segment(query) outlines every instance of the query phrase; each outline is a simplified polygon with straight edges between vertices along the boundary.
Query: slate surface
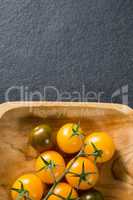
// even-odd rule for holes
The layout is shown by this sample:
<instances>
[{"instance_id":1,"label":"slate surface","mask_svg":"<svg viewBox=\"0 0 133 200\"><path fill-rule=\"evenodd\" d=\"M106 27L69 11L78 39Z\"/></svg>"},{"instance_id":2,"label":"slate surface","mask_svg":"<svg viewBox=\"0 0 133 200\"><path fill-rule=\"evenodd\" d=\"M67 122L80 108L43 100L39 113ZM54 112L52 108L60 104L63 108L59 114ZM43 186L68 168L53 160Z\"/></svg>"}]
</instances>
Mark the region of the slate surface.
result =
<instances>
[{"instance_id":1,"label":"slate surface","mask_svg":"<svg viewBox=\"0 0 133 200\"><path fill-rule=\"evenodd\" d=\"M120 102L133 106L133 17L133 1L131 0L51 0L0 0L0 101L3 102L7 100L24 100L22 99L34 100L45 99L49 100L98 101L111 102L111 96L113 102Z\"/></svg>"}]
</instances>

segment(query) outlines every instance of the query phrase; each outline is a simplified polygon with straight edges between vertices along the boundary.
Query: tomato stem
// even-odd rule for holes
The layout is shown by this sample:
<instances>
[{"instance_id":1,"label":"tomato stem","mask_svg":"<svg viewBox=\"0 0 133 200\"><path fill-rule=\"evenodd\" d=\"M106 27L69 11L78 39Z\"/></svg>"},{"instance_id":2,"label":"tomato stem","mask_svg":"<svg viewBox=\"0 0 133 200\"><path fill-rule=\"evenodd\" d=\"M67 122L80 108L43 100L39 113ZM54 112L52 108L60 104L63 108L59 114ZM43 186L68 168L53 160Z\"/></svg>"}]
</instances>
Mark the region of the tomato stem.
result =
<instances>
[{"instance_id":1,"label":"tomato stem","mask_svg":"<svg viewBox=\"0 0 133 200\"><path fill-rule=\"evenodd\" d=\"M79 130L80 128L80 123L76 124L75 123L72 129L72 133L71 137L78 136L82 135L81 134Z\"/></svg>"},{"instance_id":2,"label":"tomato stem","mask_svg":"<svg viewBox=\"0 0 133 200\"><path fill-rule=\"evenodd\" d=\"M97 148L94 143L91 143L92 147L93 145L94 152L92 153L92 157L93 155L95 159L94 163L95 161L95 165L97 160L97 159L102 157L103 153L103 151L102 150Z\"/></svg>"},{"instance_id":3,"label":"tomato stem","mask_svg":"<svg viewBox=\"0 0 133 200\"><path fill-rule=\"evenodd\" d=\"M24 198L24 200L32 200L29 196L29 192L28 191L24 189L24 186L22 182L20 181L19 181L21 185L21 188L20 189L12 188L10 189L18 193L18 195L16 199L16 200L20 200Z\"/></svg>"},{"instance_id":4,"label":"tomato stem","mask_svg":"<svg viewBox=\"0 0 133 200\"><path fill-rule=\"evenodd\" d=\"M86 154L84 151L85 144L83 144L83 146L80 151L74 158L68 168L65 169L63 173L56 181L57 182L54 182L53 186L52 186L47 194L42 200L47 200L48 199L50 195L52 195L54 190L57 185L65 176L69 171L70 170L72 166L79 157L83 157L94 156L94 154Z\"/></svg>"},{"instance_id":5,"label":"tomato stem","mask_svg":"<svg viewBox=\"0 0 133 200\"><path fill-rule=\"evenodd\" d=\"M97 149L97 148L92 142L93 149L94 147L94 152L90 154L85 153L84 149L86 144L83 143L85 142L83 142L81 150L79 152L74 158L68 168L65 169L62 175L58 178L56 180L46 195L42 200L46 200L53 194L54 196L54 190L58 183L60 183L60 182L70 170L72 166L79 157L83 157L94 156L95 160L94 158L94 162L95 164L98 157L102 157L103 152L102 151L102 150ZM82 173L79 175L78 173L79 179L80 177L79 184L80 186L81 181L85 179L87 175L92 174L90 172L86 173L84 171L84 162L82 168ZM84 136L79 134L79 126L80 125L76 124L76 127L73 128L73 132L72 136L78 135L81 136L82 141L84 140ZM96 172L93 172L93 174L96 174ZM87 184L92 184L90 183L89 183ZM76 173L75 175L77 175ZM77 199L79 199L78 197Z\"/></svg>"},{"instance_id":6,"label":"tomato stem","mask_svg":"<svg viewBox=\"0 0 133 200\"><path fill-rule=\"evenodd\" d=\"M84 147L85 146L83 146L79 153L75 156L68 168L65 169L63 173L56 181L50 189L46 196L42 199L45 200L47 200L48 199L50 195L52 195L54 190L57 185L65 176L69 171L74 163L79 157L83 156L83 154L84 150L83 152Z\"/></svg>"}]
</instances>

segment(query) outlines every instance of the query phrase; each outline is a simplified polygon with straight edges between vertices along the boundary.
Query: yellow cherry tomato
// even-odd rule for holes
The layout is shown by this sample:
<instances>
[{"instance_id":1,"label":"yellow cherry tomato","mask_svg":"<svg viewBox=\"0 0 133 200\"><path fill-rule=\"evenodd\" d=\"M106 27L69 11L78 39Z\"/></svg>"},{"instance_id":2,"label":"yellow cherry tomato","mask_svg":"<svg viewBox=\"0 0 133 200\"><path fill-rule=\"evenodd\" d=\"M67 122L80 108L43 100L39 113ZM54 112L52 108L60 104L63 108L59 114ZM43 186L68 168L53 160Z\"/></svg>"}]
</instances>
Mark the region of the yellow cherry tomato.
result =
<instances>
[{"instance_id":1,"label":"yellow cherry tomato","mask_svg":"<svg viewBox=\"0 0 133 200\"><path fill-rule=\"evenodd\" d=\"M57 134L57 143L60 149L66 153L70 153L69 154L78 152L81 149L83 137L83 132L79 126L78 124L68 123L61 127Z\"/></svg>"},{"instance_id":2,"label":"yellow cherry tomato","mask_svg":"<svg viewBox=\"0 0 133 200\"><path fill-rule=\"evenodd\" d=\"M60 177L65 169L65 162L63 158L60 154L55 151L47 151L43 153L37 158L35 167L36 169L37 174L44 183L52 184L58 177Z\"/></svg>"},{"instance_id":3,"label":"yellow cherry tomato","mask_svg":"<svg viewBox=\"0 0 133 200\"><path fill-rule=\"evenodd\" d=\"M101 132L95 132L91 134L86 137L84 142L85 144L85 153L89 154L93 154L93 156L91 157L94 161L94 158L96 162L101 163L105 162L109 160L113 157L115 151L115 147L114 143L112 139L107 133Z\"/></svg>"},{"instance_id":4,"label":"yellow cherry tomato","mask_svg":"<svg viewBox=\"0 0 133 200\"><path fill-rule=\"evenodd\" d=\"M71 163L73 165L71 167L69 171L66 176L66 179L69 184L73 187L82 190L86 190L92 188L96 183L98 179L99 175L98 170L96 166L92 161L85 157L79 157L73 164L72 163L74 161L72 160L68 163L67 168L70 167Z\"/></svg>"},{"instance_id":5,"label":"yellow cherry tomato","mask_svg":"<svg viewBox=\"0 0 133 200\"><path fill-rule=\"evenodd\" d=\"M55 188L53 192L54 192L54 195L52 195L47 199L50 200L59 200L63 199L70 200L74 200L74 199L76 200L78 197L78 195L75 189L72 188L69 184L62 182L58 184Z\"/></svg>"},{"instance_id":6,"label":"yellow cherry tomato","mask_svg":"<svg viewBox=\"0 0 133 200\"><path fill-rule=\"evenodd\" d=\"M13 185L11 191L11 196L13 200L16 200L18 196L24 194L24 195L28 195L29 197L30 198L36 200L40 200L42 197L44 191L45 193L46 189L46 185L43 185L40 179L36 175L32 174L26 174L22 176L17 179ZM23 195L22 200L24 200L25 199Z\"/></svg>"}]
</instances>

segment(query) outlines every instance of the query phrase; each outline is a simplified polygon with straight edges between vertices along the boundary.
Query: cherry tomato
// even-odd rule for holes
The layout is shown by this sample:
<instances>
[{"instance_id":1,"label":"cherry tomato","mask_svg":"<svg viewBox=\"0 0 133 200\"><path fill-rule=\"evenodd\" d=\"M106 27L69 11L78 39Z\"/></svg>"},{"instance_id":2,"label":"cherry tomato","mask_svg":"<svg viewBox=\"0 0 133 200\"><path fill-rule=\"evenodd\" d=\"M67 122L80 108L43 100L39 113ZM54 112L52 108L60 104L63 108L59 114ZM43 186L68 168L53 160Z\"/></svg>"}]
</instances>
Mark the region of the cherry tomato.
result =
<instances>
[{"instance_id":1,"label":"cherry tomato","mask_svg":"<svg viewBox=\"0 0 133 200\"><path fill-rule=\"evenodd\" d=\"M83 194L80 198L80 200L104 200L104 198L102 194L100 194L102 193L94 189L92 189L88 191Z\"/></svg>"},{"instance_id":2,"label":"cherry tomato","mask_svg":"<svg viewBox=\"0 0 133 200\"><path fill-rule=\"evenodd\" d=\"M48 149L52 148L53 144L52 139L52 131L51 127L45 124L41 124L43 125L40 125L34 128L31 132L29 136L29 142L34 148L40 152L42 152L46 150L50 150Z\"/></svg>"},{"instance_id":3,"label":"cherry tomato","mask_svg":"<svg viewBox=\"0 0 133 200\"><path fill-rule=\"evenodd\" d=\"M96 166L92 161L87 158L83 157L79 157L74 163L70 169L67 175L66 174L66 179L67 181L72 187L83 190L86 190L92 187L96 184L97 181L99 176L98 174L98 170ZM71 162L74 160L72 160L68 163L67 168L69 168L71 164Z\"/></svg>"},{"instance_id":4,"label":"cherry tomato","mask_svg":"<svg viewBox=\"0 0 133 200\"><path fill-rule=\"evenodd\" d=\"M37 158L36 163L36 167L35 165L37 173L37 174L43 182L50 184L54 182L57 178L61 176L61 175L65 169L65 162L62 156L58 153L54 151L47 151L43 153Z\"/></svg>"},{"instance_id":5,"label":"cherry tomato","mask_svg":"<svg viewBox=\"0 0 133 200\"><path fill-rule=\"evenodd\" d=\"M46 185L43 185L40 179L36 175L32 174L26 174L22 176L17 179L13 185L11 191L11 195L13 200L15 200L19 197L17 196L22 196L22 199L24 200L24 196L22 195L25 195L25 198L27 194L29 198L36 200L40 200L42 198L43 192L44 191L46 190Z\"/></svg>"},{"instance_id":6,"label":"cherry tomato","mask_svg":"<svg viewBox=\"0 0 133 200\"><path fill-rule=\"evenodd\" d=\"M59 200L63 199L68 200L76 200L78 198L78 194L77 193L69 184L62 182L60 183L55 187L54 191L54 195L52 195L47 199L50 200Z\"/></svg>"},{"instance_id":7,"label":"cherry tomato","mask_svg":"<svg viewBox=\"0 0 133 200\"><path fill-rule=\"evenodd\" d=\"M105 162L109 160L113 157L115 150L115 146L112 139L107 133L101 132L95 132L91 134L86 137L84 142L85 144L85 153L89 154L93 154L92 159L95 159L96 162L101 163Z\"/></svg>"},{"instance_id":8,"label":"cherry tomato","mask_svg":"<svg viewBox=\"0 0 133 200\"><path fill-rule=\"evenodd\" d=\"M81 148L82 144L83 131L81 129L78 124L68 123L61 127L57 134L57 143L60 149L66 153L74 153L78 152Z\"/></svg>"}]
</instances>

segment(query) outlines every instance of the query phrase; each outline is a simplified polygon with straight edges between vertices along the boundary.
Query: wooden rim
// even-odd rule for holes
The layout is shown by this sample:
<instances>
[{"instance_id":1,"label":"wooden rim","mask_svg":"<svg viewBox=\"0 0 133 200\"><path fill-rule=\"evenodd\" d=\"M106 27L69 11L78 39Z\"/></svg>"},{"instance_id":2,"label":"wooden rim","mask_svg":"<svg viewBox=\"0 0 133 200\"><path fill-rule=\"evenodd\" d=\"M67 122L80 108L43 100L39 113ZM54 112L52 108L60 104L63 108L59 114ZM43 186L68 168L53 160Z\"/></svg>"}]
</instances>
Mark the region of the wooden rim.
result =
<instances>
[{"instance_id":1,"label":"wooden rim","mask_svg":"<svg viewBox=\"0 0 133 200\"><path fill-rule=\"evenodd\" d=\"M133 114L133 109L126 105L121 104L109 103L102 103L84 102L65 102L47 101L24 101L18 102L20 101L17 101L13 102L6 102L1 104L0 107L0 118L8 111L13 110L11 109L16 109L22 107L20 108L27 107L38 107L42 106L49 107L73 107L92 108L112 110L115 110L124 114Z\"/></svg>"}]
</instances>

